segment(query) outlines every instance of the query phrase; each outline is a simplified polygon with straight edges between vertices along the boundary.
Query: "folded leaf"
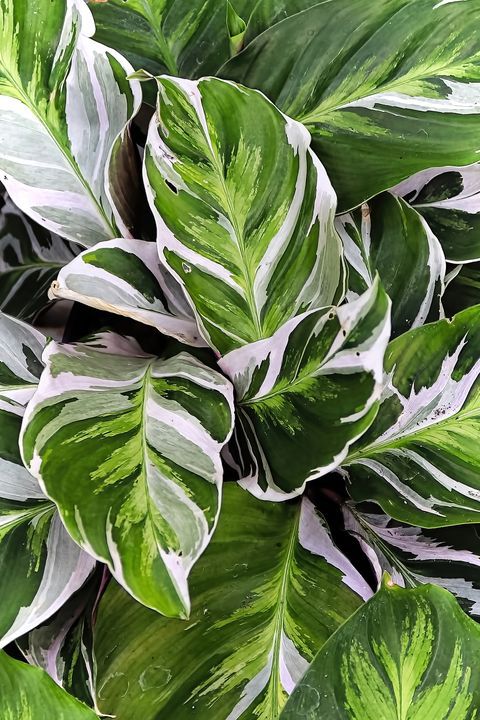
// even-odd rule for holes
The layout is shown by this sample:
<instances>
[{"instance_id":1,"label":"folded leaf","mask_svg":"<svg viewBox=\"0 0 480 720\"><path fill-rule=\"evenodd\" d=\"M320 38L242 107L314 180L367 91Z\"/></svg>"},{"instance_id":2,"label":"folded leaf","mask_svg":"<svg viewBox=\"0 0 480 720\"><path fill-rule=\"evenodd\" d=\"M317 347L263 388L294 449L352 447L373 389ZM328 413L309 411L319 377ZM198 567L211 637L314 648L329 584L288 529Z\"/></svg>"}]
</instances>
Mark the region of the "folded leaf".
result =
<instances>
[{"instance_id":1,"label":"folded leaf","mask_svg":"<svg viewBox=\"0 0 480 720\"><path fill-rule=\"evenodd\" d=\"M272 338L249 345L231 352L220 361L219 365L232 380L237 390L238 410L237 418L245 435L244 455L241 460L241 485L257 496L271 500L284 500L302 493L308 481L323 476L338 466L347 455L349 446L367 430L375 417L382 388L384 354L390 332L390 302L377 278L370 289L354 302L335 308L312 310L286 323Z\"/></svg>"},{"instance_id":2,"label":"folded leaf","mask_svg":"<svg viewBox=\"0 0 480 720\"><path fill-rule=\"evenodd\" d=\"M437 239L421 216L400 199L386 193L379 196L352 213L337 218L336 226L343 243L345 258L349 271L349 299L353 299L371 286L377 273L392 302L392 332L394 336L423 324L428 320L437 320L440 316L440 298L443 292L446 264L442 249Z\"/></svg>"},{"instance_id":3,"label":"folded leaf","mask_svg":"<svg viewBox=\"0 0 480 720\"><path fill-rule=\"evenodd\" d=\"M457 526L433 529L424 529L399 523L380 511L363 511L357 507L350 506L343 509L346 530L358 540L369 557L380 586L383 573L388 572L399 586L414 587L421 584L428 583L439 585L453 593L464 610L477 620L480 619L480 538L474 526Z\"/></svg>"},{"instance_id":4,"label":"folded leaf","mask_svg":"<svg viewBox=\"0 0 480 720\"><path fill-rule=\"evenodd\" d=\"M476 0L457 2L433 0L377 0L373 4L360 0L331 0L289 17L255 38L244 51L221 69L221 76L261 90L287 114L306 124L314 137L314 145L339 195L340 210L347 211L422 169L452 165L467 165L478 161L478 120L480 93L480 41L478 34L480 3Z\"/></svg>"},{"instance_id":5,"label":"folded leaf","mask_svg":"<svg viewBox=\"0 0 480 720\"><path fill-rule=\"evenodd\" d=\"M42 367L41 355L46 339L31 327L0 313L0 569L0 595L2 599L0 610L0 648L5 646L54 614L85 581L96 563L72 541L64 529L53 503L46 498L40 487L23 465L18 446L24 406L35 390Z\"/></svg>"},{"instance_id":6,"label":"folded leaf","mask_svg":"<svg viewBox=\"0 0 480 720\"><path fill-rule=\"evenodd\" d=\"M49 303L47 292L52 281L60 268L74 258L78 251L78 246L61 238L28 219L11 201L5 193L3 208L0 194L0 309L6 313L27 321L32 321Z\"/></svg>"},{"instance_id":7,"label":"folded leaf","mask_svg":"<svg viewBox=\"0 0 480 720\"><path fill-rule=\"evenodd\" d=\"M100 566L98 570L76 594L45 623L34 629L27 635L17 640L17 644L30 664L36 665L46 671L58 685L82 702L96 709L95 679L96 663L93 653L93 622L98 600L105 587L105 574L109 572Z\"/></svg>"},{"instance_id":8,"label":"folded leaf","mask_svg":"<svg viewBox=\"0 0 480 720\"><path fill-rule=\"evenodd\" d=\"M437 527L480 521L480 471L477 436L480 431L480 306L475 306L460 313L451 321L443 320L406 333L390 343L385 358L387 382L379 412L372 427L351 450L345 465L351 484L351 493L356 500L375 500L390 515L398 520L426 527Z\"/></svg>"},{"instance_id":9,"label":"folded leaf","mask_svg":"<svg viewBox=\"0 0 480 720\"><path fill-rule=\"evenodd\" d=\"M324 720L399 720L473 720L480 702L480 687L477 670L480 659L480 627L462 612L452 595L440 588L431 585L411 590L405 590L388 583L326 642L292 696L281 716L281 720Z\"/></svg>"},{"instance_id":10,"label":"folded leaf","mask_svg":"<svg viewBox=\"0 0 480 720\"><path fill-rule=\"evenodd\" d=\"M62 269L51 288L51 297L68 299L83 303L92 307L122 315L154 327L161 332L190 345L204 345L191 310L178 285L160 263L155 243L138 240L115 239L101 243L83 253Z\"/></svg>"},{"instance_id":11,"label":"folded leaf","mask_svg":"<svg viewBox=\"0 0 480 720\"><path fill-rule=\"evenodd\" d=\"M50 718L57 720L96 720L97 716L91 709L70 696L55 684L47 674L38 668L32 667L11 658L5 652L0 652L0 685L2 689L0 696L0 716L5 720L44 720Z\"/></svg>"},{"instance_id":12,"label":"folded leaf","mask_svg":"<svg viewBox=\"0 0 480 720\"><path fill-rule=\"evenodd\" d=\"M23 449L25 462L57 505L66 527L74 539L91 554L107 564L116 577L140 602L170 616L185 616L189 614L188 573L211 539L219 512L222 480L221 449L230 436L233 419L233 393L229 381L184 352L165 361L145 354L134 341L111 333L93 338L89 343L72 345L49 344L44 354L45 368L37 392L29 405L23 428Z\"/></svg>"},{"instance_id":13,"label":"folded leaf","mask_svg":"<svg viewBox=\"0 0 480 720\"><path fill-rule=\"evenodd\" d=\"M304 127L284 116L260 93L212 78L194 82L163 77L159 79L160 97L157 112L151 122L145 156L145 176L150 202L156 218L160 256L184 288L196 312L205 338L221 354L245 344L271 335L287 320L311 308L331 304L343 293L343 270L340 242L333 225L336 197L322 165L310 149L310 136Z\"/></svg>"},{"instance_id":14,"label":"folded leaf","mask_svg":"<svg viewBox=\"0 0 480 720\"><path fill-rule=\"evenodd\" d=\"M480 259L480 165L476 164L465 168L446 167L426 170L406 180L393 189L394 193L402 196L418 210L440 241L449 262L462 263Z\"/></svg>"},{"instance_id":15,"label":"folded leaf","mask_svg":"<svg viewBox=\"0 0 480 720\"><path fill-rule=\"evenodd\" d=\"M84 0L30 0L28 5L22 0L0 0L0 43L2 47L0 62L0 177L15 203L32 218L49 230L85 246L116 236L119 232L128 234L129 230L124 221L130 214L129 207L112 207L111 198L118 195L115 187L116 179L109 177L109 162L114 163L121 184L122 161L129 139L126 126L139 107L141 92L137 81L127 81L132 69L120 54L91 40L95 25Z\"/></svg>"},{"instance_id":16,"label":"folded leaf","mask_svg":"<svg viewBox=\"0 0 480 720\"><path fill-rule=\"evenodd\" d=\"M333 543L323 517L307 498L296 505L260 503L233 483L226 483L224 491L224 504L218 528L208 549L193 571L191 577L193 604L192 616L188 623L165 619L138 605L116 584L110 584L100 603L95 636L95 647L98 663L97 684L100 709L121 718L156 720L161 717L186 720L196 715L200 718L266 718L276 720L285 701L312 659L318 646L372 594L369 586Z\"/></svg>"}]
</instances>

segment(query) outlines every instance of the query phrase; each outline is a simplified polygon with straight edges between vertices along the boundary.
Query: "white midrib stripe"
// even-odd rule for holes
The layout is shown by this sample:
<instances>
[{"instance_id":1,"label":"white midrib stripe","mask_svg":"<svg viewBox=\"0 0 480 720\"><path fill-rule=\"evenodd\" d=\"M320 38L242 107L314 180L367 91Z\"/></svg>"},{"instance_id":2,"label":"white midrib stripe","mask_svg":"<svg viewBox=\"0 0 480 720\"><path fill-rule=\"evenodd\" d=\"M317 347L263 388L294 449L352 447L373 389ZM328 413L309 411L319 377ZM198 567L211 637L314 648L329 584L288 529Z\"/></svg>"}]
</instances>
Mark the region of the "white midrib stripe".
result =
<instances>
[{"instance_id":1,"label":"white midrib stripe","mask_svg":"<svg viewBox=\"0 0 480 720\"><path fill-rule=\"evenodd\" d=\"M22 87L17 84L3 63L0 67L10 83L15 89L21 97L24 104L30 111L37 118L70 166L77 179L84 188L88 196L98 210L102 222L105 226L108 232L113 237L117 234L100 203L95 196L92 190L86 180L81 173L79 168L74 158L60 143L52 130L38 111L24 91Z\"/></svg>"},{"instance_id":2,"label":"white midrib stripe","mask_svg":"<svg viewBox=\"0 0 480 720\"><path fill-rule=\"evenodd\" d=\"M286 605L288 587L290 576L290 569L298 536L299 523L300 519L301 506L299 503L286 551L281 583L278 595L279 599L274 617L274 628L272 654L272 668L271 675L272 695L275 700L278 698L280 687L280 656L282 649L282 636L284 629L284 620L287 604ZM271 720L276 720L282 708L276 707L272 709Z\"/></svg>"}]
</instances>

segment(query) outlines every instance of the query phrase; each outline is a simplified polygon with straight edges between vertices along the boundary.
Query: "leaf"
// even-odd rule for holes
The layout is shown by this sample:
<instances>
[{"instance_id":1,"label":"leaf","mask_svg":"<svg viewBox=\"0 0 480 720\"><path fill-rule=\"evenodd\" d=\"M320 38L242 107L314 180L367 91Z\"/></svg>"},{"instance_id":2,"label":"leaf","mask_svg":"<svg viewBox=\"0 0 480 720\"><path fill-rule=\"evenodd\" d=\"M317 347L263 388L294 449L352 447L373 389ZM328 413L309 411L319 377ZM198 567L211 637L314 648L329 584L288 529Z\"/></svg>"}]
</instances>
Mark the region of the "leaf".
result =
<instances>
[{"instance_id":1,"label":"leaf","mask_svg":"<svg viewBox=\"0 0 480 720\"><path fill-rule=\"evenodd\" d=\"M400 524L374 506L374 510L365 511L361 508L350 505L343 508L346 530L357 539L368 556L380 584L384 571L391 575L396 584L407 587L414 587L426 583L431 583L441 586L455 595L463 610L478 620L480 616L480 538L474 526L457 526L433 529L425 529Z\"/></svg>"},{"instance_id":2,"label":"leaf","mask_svg":"<svg viewBox=\"0 0 480 720\"><path fill-rule=\"evenodd\" d=\"M273 26L291 16L318 4L319 0L259 0L256 4L249 19L245 43L247 45L256 37Z\"/></svg>"},{"instance_id":3,"label":"leaf","mask_svg":"<svg viewBox=\"0 0 480 720\"><path fill-rule=\"evenodd\" d=\"M392 332L394 336L414 327L422 325L428 320L437 320L440 316L440 298L443 292L446 266L443 252L437 239L421 216L401 199L386 193L379 196L352 213L338 217L335 225L343 243L345 258L349 271L349 299L353 299L370 287L378 273L385 289L392 301Z\"/></svg>"},{"instance_id":4,"label":"leaf","mask_svg":"<svg viewBox=\"0 0 480 720\"><path fill-rule=\"evenodd\" d=\"M96 308L128 317L151 326L163 333L191 345L204 345L190 307L182 295L181 289L160 263L156 244L147 241L117 239L97 244L95 248L86 250L60 271L57 279L51 286L51 297L74 300Z\"/></svg>"},{"instance_id":5,"label":"leaf","mask_svg":"<svg viewBox=\"0 0 480 720\"><path fill-rule=\"evenodd\" d=\"M70 696L55 684L46 673L39 669L13 659L4 652L0 652L0 685L2 689L0 696L0 715L3 720L43 720L47 717L57 720L95 720L98 716L89 708Z\"/></svg>"},{"instance_id":6,"label":"leaf","mask_svg":"<svg viewBox=\"0 0 480 720\"><path fill-rule=\"evenodd\" d=\"M480 370L480 306L460 312L452 321L442 320L408 332L391 342L385 356L386 385L378 414L372 427L352 449L344 465L351 483L351 492L355 500L374 500L390 515L398 520L423 527L435 527L476 522L480 519L480 480L477 436L480 426L480 387L478 381Z\"/></svg>"},{"instance_id":7,"label":"leaf","mask_svg":"<svg viewBox=\"0 0 480 720\"><path fill-rule=\"evenodd\" d=\"M97 684L100 709L121 718L155 720L160 717L187 720L194 714L201 718L276 720L288 694L312 659L318 646L371 595L371 590L360 575L333 543L323 518L307 498L296 504L272 504L259 502L231 482L224 487L224 503L218 528L204 556L193 570L191 579L193 603L192 617L187 623L163 618L138 605L113 582L100 602L95 637L95 647L98 664Z\"/></svg>"},{"instance_id":8,"label":"leaf","mask_svg":"<svg viewBox=\"0 0 480 720\"><path fill-rule=\"evenodd\" d=\"M61 267L74 258L78 251L77 246L44 229L39 225L29 220L10 200L5 193L3 206L0 212L0 309L8 314L27 321L33 321L49 304L47 292L49 286ZM0 207L3 200L0 193Z\"/></svg>"},{"instance_id":9,"label":"leaf","mask_svg":"<svg viewBox=\"0 0 480 720\"><path fill-rule=\"evenodd\" d=\"M302 493L308 481L321 477L337 467L347 455L349 446L365 432L374 420L383 384L383 358L390 331L390 302L377 278L370 289L354 302L342 306L309 311L285 324L272 338L249 345L230 353L219 362L220 367L232 380L236 388L238 406L237 418L246 436L246 456L243 460L244 470L240 484L258 497L270 500L284 500Z\"/></svg>"},{"instance_id":10,"label":"leaf","mask_svg":"<svg viewBox=\"0 0 480 720\"><path fill-rule=\"evenodd\" d=\"M214 73L229 57L229 36L227 24L227 0L190 0L186 3L182 0L167 0L160 2L153 0L104 0L100 2L92 0L90 6L97 26L96 39L121 51L137 70L144 69L155 75L167 73L184 77L200 77ZM253 0L238 0L232 4L240 15L244 5L254 5Z\"/></svg>"},{"instance_id":11,"label":"leaf","mask_svg":"<svg viewBox=\"0 0 480 720\"><path fill-rule=\"evenodd\" d=\"M64 523L74 540L96 558L107 564L120 583L139 601L169 616L189 616L187 577L191 568L208 544L215 527L220 506L222 475L220 452L230 435L233 418L233 394L229 381L184 352L165 361L143 353L134 341L112 334L103 334L84 344L60 345L51 341L44 354L45 368L37 392L29 406L23 429L23 451L26 464L58 507ZM61 469L69 467L68 475Z\"/></svg>"},{"instance_id":12,"label":"leaf","mask_svg":"<svg viewBox=\"0 0 480 720\"><path fill-rule=\"evenodd\" d=\"M30 0L27 6L23 0L0 0L1 53L0 60L0 165L1 179L15 204L48 230L85 246L129 232L124 220L130 215L129 207L113 206L110 200L119 193L113 181L106 182L111 158L119 176L122 170L119 158L126 151L115 142L121 137L124 146L130 141L125 127L141 103L141 92L138 82L126 80L132 68L118 53L91 40L94 29L91 14L83 0Z\"/></svg>"},{"instance_id":13,"label":"leaf","mask_svg":"<svg viewBox=\"0 0 480 720\"><path fill-rule=\"evenodd\" d=\"M281 716L281 720L318 720L325 718L332 720L403 720L473 720L480 701L480 691L476 669L480 658L480 628L463 613L452 596L443 589L430 585L412 590L403 590L387 581L379 592L326 642L292 696Z\"/></svg>"},{"instance_id":14,"label":"leaf","mask_svg":"<svg viewBox=\"0 0 480 720\"><path fill-rule=\"evenodd\" d=\"M459 271L451 279L446 288L445 294L442 300L447 316L451 316L462 310L475 305L480 304L480 263L471 263L464 265L456 265L454 269Z\"/></svg>"},{"instance_id":15,"label":"leaf","mask_svg":"<svg viewBox=\"0 0 480 720\"><path fill-rule=\"evenodd\" d=\"M310 149L310 135L301 125L287 118L259 93L212 78L194 82L163 77L159 79L160 97L158 108L150 126L145 159L145 177L151 206L156 218L160 258L184 288L195 310L205 338L221 354L272 334L288 320L311 308L331 304L343 294L343 271L340 242L334 229L335 195L323 167Z\"/></svg>"},{"instance_id":16,"label":"leaf","mask_svg":"<svg viewBox=\"0 0 480 720\"><path fill-rule=\"evenodd\" d=\"M236 12L231 2L227 0L227 24L230 41L230 53L232 56L236 54L241 50L243 44L247 26L244 20Z\"/></svg>"},{"instance_id":17,"label":"leaf","mask_svg":"<svg viewBox=\"0 0 480 720\"><path fill-rule=\"evenodd\" d=\"M320 3L275 25L252 41L244 51L220 69L221 76L261 90L284 112L307 125L314 138L314 149L322 160L339 196L340 211L345 212L421 170L450 165L468 165L478 160L478 120L480 89L480 41L477 30L480 19L480 3L476 0L445 2L441 0L377 0L374 4L356 0L333 0Z\"/></svg>"},{"instance_id":18,"label":"leaf","mask_svg":"<svg viewBox=\"0 0 480 720\"><path fill-rule=\"evenodd\" d=\"M96 709L95 682L96 664L93 654L93 624L97 603L104 589L105 581L104 577L106 570L99 567L97 572L89 579L88 583L74 595L45 623L16 642L30 664L36 665L46 671L58 685L82 702Z\"/></svg>"},{"instance_id":19,"label":"leaf","mask_svg":"<svg viewBox=\"0 0 480 720\"><path fill-rule=\"evenodd\" d=\"M462 263L480 259L480 164L475 164L464 168L447 167L426 170L406 180L393 189L395 193L402 196L418 210L440 241L449 262Z\"/></svg>"},{"instance_id":20,"label":"leaf","mask_svg":"<svg viewBox=\"0 0 480 720\"><path fill-rule=\"evenodd\" d=\"M24 467L20 455L18 444L24 406L34 391L42 368L41 355L46 338L32 328L0 313L0 590L1 602L0 615L0 648L4 646L52 616L85 581L93 569L95 562L72 542L55 511L55 506L45 496L35 480Z\"/></svg>"}]
</instances>

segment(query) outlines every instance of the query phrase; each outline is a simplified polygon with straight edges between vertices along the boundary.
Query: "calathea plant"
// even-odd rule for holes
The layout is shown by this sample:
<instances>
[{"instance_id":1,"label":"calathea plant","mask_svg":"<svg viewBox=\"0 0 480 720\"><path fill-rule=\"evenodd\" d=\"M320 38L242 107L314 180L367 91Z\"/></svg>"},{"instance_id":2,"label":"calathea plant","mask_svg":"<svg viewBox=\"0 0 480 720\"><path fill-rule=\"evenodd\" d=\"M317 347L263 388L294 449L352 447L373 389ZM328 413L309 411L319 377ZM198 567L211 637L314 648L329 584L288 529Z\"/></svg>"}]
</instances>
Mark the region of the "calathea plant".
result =
<instances>
[{"instance_id":1,"label":"calathea plant","mask_svg":"<svg viewBox=\"0 0 480 720\"><path fill-rule=\"evenodd\" d=\"M479 711L480 609L480 270L480 89L480 0L188 0L0 0L0 166L2 189L0 243L0 714L5 720L82 719L111 716L124 720L379 720L473 720Z\"/></svg>"}]
</instances>

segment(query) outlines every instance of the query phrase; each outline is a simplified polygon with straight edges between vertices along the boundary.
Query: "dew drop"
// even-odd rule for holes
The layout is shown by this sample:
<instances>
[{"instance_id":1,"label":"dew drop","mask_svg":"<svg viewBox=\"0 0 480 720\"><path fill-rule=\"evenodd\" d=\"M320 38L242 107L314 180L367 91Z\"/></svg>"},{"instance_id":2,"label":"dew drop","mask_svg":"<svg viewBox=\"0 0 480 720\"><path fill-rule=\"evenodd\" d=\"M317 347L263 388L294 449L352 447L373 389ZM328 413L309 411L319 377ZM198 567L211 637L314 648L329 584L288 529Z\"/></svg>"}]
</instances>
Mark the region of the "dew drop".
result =
<instances>
[{"instance_id":1,"label":"dew drop","mask_svg":"<svg viewBox=\"0 0 480 720\"><path fill-rule=\"evenodd\" d=\"M161 688L167 685L172 678L172 674L171 670L162 666L150 666L142 672L139 678L139 684L142 690L145 691L152 689Z\"/></svg>"},{"instance_id":2,"label":"dew drop","mask_svg":"<svg viewBox=\"0 0 480 720\"><path fill-rule=\"evenodd\" d=\"M182 268L185 273L190 273L191 271L191 266L188 264L184 262L182 262Z\"/></svg>"}]
</instances>

